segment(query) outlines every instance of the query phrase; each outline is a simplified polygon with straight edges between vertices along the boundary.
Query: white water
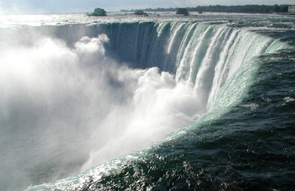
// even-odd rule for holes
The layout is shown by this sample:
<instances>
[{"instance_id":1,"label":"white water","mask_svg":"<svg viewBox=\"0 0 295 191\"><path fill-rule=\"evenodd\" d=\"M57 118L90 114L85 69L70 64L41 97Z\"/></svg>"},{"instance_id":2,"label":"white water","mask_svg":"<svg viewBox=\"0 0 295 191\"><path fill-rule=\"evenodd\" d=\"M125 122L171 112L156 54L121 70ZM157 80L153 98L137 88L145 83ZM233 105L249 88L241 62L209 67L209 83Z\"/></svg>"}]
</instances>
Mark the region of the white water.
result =
<instances>
[{"instance_id":1,"label":"white water","mask_svg":"<svg viewBox=\"0 0 295 191\"><path fill-rule=\"evenodd\" d=\"M84 31L72 31L78 36L84 36L85 31L104 31L105 33L93 38L84 37L69 45L69 39L63 40L59 38L75 34L66 33L59 36L46 30L29 29L32 38L22 39L23 29L18 29L17 33L5 33L6 40L1 42L0 63L0 89L2 93L0 100L0 137L1 163L0 184L4 190L15 190L47 181L52 181L71 174L80 172L106 161L147 147L161 140L168 134L180 128L193 123L203 114L214 107L223 107L238 102L245 92L247 84L239 88L233 83L238 80L237 71L242 72L241 65L248 70L251 58L264 53L268 50L274 51L280 48L273 39L261 36L245 30L235 30L222 25L216 26L205 24L175 22L137 23L110 23L107 29L103 23L98 30L93 26ZM228 99L230 93L232 99Z\"/></svg>"}]
</instances>

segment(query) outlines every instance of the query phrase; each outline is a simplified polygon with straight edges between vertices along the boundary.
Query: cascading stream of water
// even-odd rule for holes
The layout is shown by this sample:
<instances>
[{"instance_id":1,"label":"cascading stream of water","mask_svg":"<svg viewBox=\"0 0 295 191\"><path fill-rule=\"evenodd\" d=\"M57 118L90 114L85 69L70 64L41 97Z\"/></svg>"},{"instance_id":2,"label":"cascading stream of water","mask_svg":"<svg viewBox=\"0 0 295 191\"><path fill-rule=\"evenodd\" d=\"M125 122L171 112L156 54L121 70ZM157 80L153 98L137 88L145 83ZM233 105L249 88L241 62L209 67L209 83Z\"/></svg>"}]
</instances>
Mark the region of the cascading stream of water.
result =
<instances>
[{"instance_id":1,"label":"cascading stream of water","mask_svg":"<svg viewBox=\"0 0 295 191\"><path fill-rule=\"evenodd\" d=\"M11 39L0 46L3 50L0 54L0 88L3 92L0 101L1 152L7 156L0 164L1 169L6 173L13 173L13 179L24 179L16 184L20 187L50 181L91 168L96 165L147 147L160 141L168 134L188 125L193 124L205 113L216 108L224 108L238 102L245 93L257 67L254 56L277 51L285 44L244 29L234 29L226 26L192 22L164 22L113 22L79 27L79 34L72 30L71 26L56 26L50 30L36 27L13 29L15 32L2 37ZM6 190L12 190L8 176L2 173L0 182ZM19 36L25 32L33 38L23 39ZM68 38L69 30L72 34Z\"/></svg>"},{"instance_id":2,"label":"cascading stream of water","mask_svg":"<svg viewBox=\"0 0 295 191\"><path fill-rule=\"evenodd\" d=\"M112 31L106 30L105 33L109 35L111 45L122 61L131 63L134 68L147 68L156 66L162 71L167 71L174 75L176 82L185 82L188 86L192 86L195 94L198 98L200 113L206 112L214 103L215 98L219 90L225 83L239 68L242 64L246 64L256 57L262 54L274 52L286 46L282 43L278 46L276 40L265 36L259 35L254 32L242 29L235 29L222 25L212 25L204 23L165 22L161 23L112 23L110 29ZM122 30L121 28L128 29L128 33L121 34ZM120 33L115 36L112 33L114 29ZM138 56L131 58L133 55Z\"/></svg>"}]
</instances>

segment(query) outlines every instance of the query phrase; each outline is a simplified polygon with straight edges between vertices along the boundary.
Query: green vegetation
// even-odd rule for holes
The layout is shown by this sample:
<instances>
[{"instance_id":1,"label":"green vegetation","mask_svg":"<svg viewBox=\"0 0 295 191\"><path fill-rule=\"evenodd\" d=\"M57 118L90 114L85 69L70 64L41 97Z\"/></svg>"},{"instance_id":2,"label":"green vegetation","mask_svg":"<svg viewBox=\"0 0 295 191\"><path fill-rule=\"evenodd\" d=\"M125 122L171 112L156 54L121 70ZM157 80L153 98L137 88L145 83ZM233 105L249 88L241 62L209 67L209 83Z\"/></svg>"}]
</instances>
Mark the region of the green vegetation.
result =
<instances>
[{"instance_id":1,"label":"green vegetation","mask_svg":"<svg viewBox=\"0 0 295 191\"><path fill-rule=\"evenodd\" d=\"M199 6L195 8L191 8L189 9L190 11L207 12L220 12L239 13L264 13L283 12L288 12L288 5L253 5L235 6L227 6L216 5L212 6Z\"/></svg>"},{"instance_id":2,"label":"green vegetation","mask_svg":"<svg viewBox=\"0 0 295 191\"><path fill-rule=\"evenodd\" d=\"M178 8L176 14L182 14L180 15L188 16L189 14L188 10L185 8Z\"/></svg>"},{"instance_id":3,"label":"green vegetation","mask_svg":"<svg viewBox=\"0 0 295 191\"><path fill-rule=\"evenodd\" d=\"M219 12L238 13L287 13L288 11L288 6L291 6L289 5L281 5L275 4L277 5L241 5L231 6L219 5L201 6L186 8L161 8L153 9L149 8L144 10L149 11L177 11L177 13L180 9L182 11L186 10L189 12L200 12L198 13L205 12Z\"/></svg>"},{"instance_id":4,"label":"green vegetation","mask_svg":"<svg viewBox=\"0 0 295 191\"><path fill-rule=\"evenodd\" d=\"M149 15L142 10L136 10L134 14L137 15L147 16Z\"/></svg>"},{"instance_id":5,"label":"green vegetation","mask_svg":"<svg viewBox=\"0 0 295 191\"><path fill-rule=\"evenodd\" d=\"M87 15L90 16L106 16L106 11L105 10L100 8L96 8L93 13Z\"/></svg>"}]
</instances>

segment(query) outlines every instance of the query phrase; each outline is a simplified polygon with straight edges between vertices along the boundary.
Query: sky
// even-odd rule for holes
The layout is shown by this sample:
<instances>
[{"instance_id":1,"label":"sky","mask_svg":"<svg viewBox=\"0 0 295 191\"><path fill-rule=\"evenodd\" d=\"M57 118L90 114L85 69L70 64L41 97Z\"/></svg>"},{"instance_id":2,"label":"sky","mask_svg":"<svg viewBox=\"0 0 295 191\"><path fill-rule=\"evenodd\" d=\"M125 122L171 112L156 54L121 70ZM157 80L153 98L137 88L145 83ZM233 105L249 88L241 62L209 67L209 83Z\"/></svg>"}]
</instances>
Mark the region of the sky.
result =
<instances>
[{"instance_id":1,"label":"sky","mask_svg":"<svg viewBox=\"0 0 295 191\"><path fill-rule=\"evenodd\" d=\"M92 12L95 8L99 7L104 9L108 12L116 11L120 11L122 9L136 9L153 8L188 7L192 7L200 5L234 5L257 4L273 5L276 4L295 4L295 0L229 0L208 0L204 1L198 0L0 0L0 14L29 14L52 13L79 13Z\"/></svg>"}]
</instances>

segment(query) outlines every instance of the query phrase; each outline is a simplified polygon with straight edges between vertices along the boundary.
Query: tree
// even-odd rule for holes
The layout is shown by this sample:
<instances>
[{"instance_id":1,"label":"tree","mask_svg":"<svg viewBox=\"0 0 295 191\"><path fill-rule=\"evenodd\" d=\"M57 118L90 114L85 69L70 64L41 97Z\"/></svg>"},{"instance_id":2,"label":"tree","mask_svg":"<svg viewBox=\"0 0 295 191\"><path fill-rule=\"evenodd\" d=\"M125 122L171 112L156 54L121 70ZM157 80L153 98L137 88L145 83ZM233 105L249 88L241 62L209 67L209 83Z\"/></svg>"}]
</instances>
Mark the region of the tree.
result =
<instances>
[{"instance_id":1,"label":"tree","mask_svg":"<svg viewBox=\"0 0 295 191\"><path fill-rule=\"evenodd\" d=\"M276 5L275 3L274 8L274 12L280 12L280 8L277 3Z\"/></svg>"},{"instance_id":2,"label":"tree","mask_svg":"<svg viewBox=\"0 0 295 191\"><path fill-rule=\"evenodd\" d=\"M88 16L106 16L106 11L105 10L100 8L96 8L93 13L92 13Z\"/></svg>"},{"instance_id":3,"label":"tree","mask_svg":"<svg viewBox=\"0 0 295 191\"><path fill-rule=\"evenodd\" d=\"M175 13L177 14L181 14L185 16L188 16L189 14L188 10L185 8L178 8L177 12Z\"/></svg>"},{"instance_id":4,"label":"tree","mask_svg":"<svg viewBox=\"0 0 295 191\"><path fill-rule=\"evenodd\" d=\"M137 11L136 10L134 14L136 15L140 15L147 16L149 15L142 10L138 10Z\"/></svg>"}]
</instances>

